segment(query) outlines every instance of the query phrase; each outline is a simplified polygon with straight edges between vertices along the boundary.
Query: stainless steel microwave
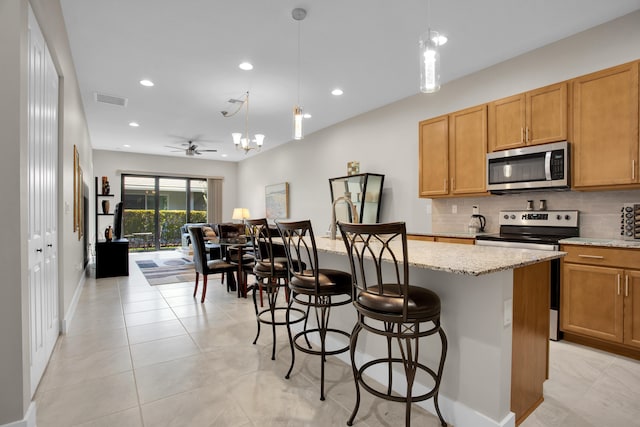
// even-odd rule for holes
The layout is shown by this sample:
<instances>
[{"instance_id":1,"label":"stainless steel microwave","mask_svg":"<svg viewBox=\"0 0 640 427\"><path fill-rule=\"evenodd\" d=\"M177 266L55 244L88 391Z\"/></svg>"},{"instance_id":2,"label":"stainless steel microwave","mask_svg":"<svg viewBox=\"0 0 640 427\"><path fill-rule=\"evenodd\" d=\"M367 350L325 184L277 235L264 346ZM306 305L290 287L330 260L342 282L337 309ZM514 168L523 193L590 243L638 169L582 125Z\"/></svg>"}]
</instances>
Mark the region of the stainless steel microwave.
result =
<instances>
[{"instance_id":1,"label":"stainless steel microwave","mask_svg":"<svg viewBox=\"0 0 640 427\"><path fill-rule=\"evenodd\" d=\"M569 175L569 145L567 141L526 147L496 152L487 154L487 190L496 193L538 190L562 190L569 189L570 184Z\"/></svg>"}]
</instances>

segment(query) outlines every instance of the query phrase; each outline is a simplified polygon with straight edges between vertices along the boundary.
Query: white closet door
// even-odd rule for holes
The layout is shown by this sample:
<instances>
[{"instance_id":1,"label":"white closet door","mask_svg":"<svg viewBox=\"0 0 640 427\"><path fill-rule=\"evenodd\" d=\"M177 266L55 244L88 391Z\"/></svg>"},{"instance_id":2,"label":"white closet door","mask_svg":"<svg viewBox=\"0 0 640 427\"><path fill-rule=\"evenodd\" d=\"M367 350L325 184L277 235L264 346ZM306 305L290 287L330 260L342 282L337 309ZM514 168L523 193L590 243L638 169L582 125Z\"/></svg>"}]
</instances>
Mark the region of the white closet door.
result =
<instances>
[{"instance_id":1,"label":"white closet door","mask_svg":"<svg viewBox=\"0 0 640 427\"><path fill-rule=\"evenodd\" d=\"M28 125L28 238L29 295L31 394L33 396L47 364L59 333L58 297L57 208L58 82L58 77L43 37L31 9L29 19L29 40Z\"/></svg>"}]
</instances>

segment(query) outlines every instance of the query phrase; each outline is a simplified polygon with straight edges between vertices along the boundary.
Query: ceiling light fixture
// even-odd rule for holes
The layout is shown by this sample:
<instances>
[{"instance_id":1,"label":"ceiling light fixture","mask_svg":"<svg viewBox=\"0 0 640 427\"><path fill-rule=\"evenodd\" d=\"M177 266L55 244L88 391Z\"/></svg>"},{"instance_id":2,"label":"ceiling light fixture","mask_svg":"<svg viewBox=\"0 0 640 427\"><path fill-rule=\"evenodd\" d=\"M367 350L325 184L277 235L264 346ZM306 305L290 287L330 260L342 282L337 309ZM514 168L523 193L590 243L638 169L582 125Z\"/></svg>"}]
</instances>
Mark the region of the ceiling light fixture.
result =
<instances>
[{"instance_id":1,"label":"ceiling light fixture","mask_svg":"<svg viewBox=\"0 0 640 427\"><path fill-rule=\"evenodd\" d=\"M243 149L247 155L250 150L256 149L259 152L264 142L265 136L264 134L255 134L253 141L249 136L249 127L248 123L249 117L249 92L247 91L240 99L229 99L228 102L234 104L240 104L236 110L231 113L222 110L221 113L224 117L231 117L235 115L245 106L245 129L244 138L242 133L238 132L232 133L233 142L237 150L238 149ZM255 145L251 146L253 142Z\"/></svg>"},{"instance_id":2,"label":"ceiling light fixture","mask_svg":"<svg viewBox=\"0 0 640 427\"><path fill-rule=\"evenodd\" d=\"M139 83L144 86L149 87L153 87L154 85L155 84L151 81L147 79L144 79L139 82Z\"/></svg>"},{"instance_id":3,"label":"ceiling light fixture","mask_svg":"<svg viewBox=\"0 0 640 427\"><path fill-rule=\"evenodd\" d=\"M253 65L251 63L247 62L241 62L243 63L239 64L239 68L243 70L248 71L253 69Z\"/></svg>"},{"instance_id":4,"label":"ceiling light fixture","mask_svg":"<svg viewBox=\"0 0 640 427\"><path fill-rule=\"evenodd\" d=\"M427 0L427 16L428 30L419 38L420 86L420 91L424 93L430 93L437 92L440 88L440 58L439 47L448 41L446 37L431 29L429 23L431 17L430 10L430 2Z\"/></svg>"},{"instance_id":5,"label":"ceiling light fixture","mask_svg":"<svg viewBox=\"0 0 640 427\"><path fill-rule=\"evenodd\" d=\"M332 90L331 94L335 96L338 96L343 95L344 92L341 89L337 88L333 90Z\"/></svg>"},{"instance_id":6,"label":"ceiling light fixture","mask_svg":"<svg viewBox=\"0 0 640 427\"><path fill-rule=\"evenodd\" d=\"M299 8L292 9L292 18L298 22L298 34L297 57L298 89L297 87L297 103L293 109L293 134L294 140L299 140L303 139L303 128L302 124L303 116L303 110L300 104L301 72L300 73L301 65L301 39L300 30L301 26L300 22L305 19L307 13L305 9Z\"/></svg>"},{"instance_id":7,"label":"ceiling light fixture","mask_svg":"<svg viewBox=\"0 0 640 427\"><path fill-rule=\"evenodd\" d=\"M129 125L131 127L138 127L140 126L139 123L135 122L130 122Z\"/></svg>"}]
</instances>

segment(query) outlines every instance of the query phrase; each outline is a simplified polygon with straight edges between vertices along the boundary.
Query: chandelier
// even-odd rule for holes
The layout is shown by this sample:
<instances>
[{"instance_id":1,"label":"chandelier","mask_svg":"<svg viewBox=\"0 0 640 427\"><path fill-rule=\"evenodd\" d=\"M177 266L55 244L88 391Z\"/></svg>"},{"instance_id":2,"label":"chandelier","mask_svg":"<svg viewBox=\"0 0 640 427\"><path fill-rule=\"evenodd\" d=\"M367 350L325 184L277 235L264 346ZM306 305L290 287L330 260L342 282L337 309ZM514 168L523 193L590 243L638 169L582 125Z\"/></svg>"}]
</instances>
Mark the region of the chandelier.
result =
<instances>
[{"instance_id":1,"label":"chandelier","mask_svg":"<svg viewBox=\"0 0 640 427\"><path fill-rule=\"evenodd\" d=\"M249 119L249 92L247 91L243 96L238 99L229 99L228 103L239 104L236 110L230 113L226 111L222 111L221 114L225 117L231 117L237 114L241 110L244 105L245 109L245 130L244 134L239 132L232 133L233 142L237 150L241 149L244 150L245 154L254 149L259 152L262 147L264 142L265 136L264 134L255 134L252 140L249 135L249 127L248 123Z\"/></svg>"}]
</instances>

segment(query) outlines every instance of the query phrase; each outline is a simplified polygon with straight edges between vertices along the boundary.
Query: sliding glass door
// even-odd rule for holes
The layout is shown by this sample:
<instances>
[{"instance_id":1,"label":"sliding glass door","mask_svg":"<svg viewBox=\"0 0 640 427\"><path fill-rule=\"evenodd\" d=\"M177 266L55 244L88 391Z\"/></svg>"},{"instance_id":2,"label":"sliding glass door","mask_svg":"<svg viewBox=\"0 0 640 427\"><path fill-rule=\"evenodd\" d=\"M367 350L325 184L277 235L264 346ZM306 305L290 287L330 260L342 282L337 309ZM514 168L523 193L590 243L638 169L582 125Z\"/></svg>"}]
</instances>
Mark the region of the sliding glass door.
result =
<instances>
[{"instance_id":1,"label":"sliding glass door","mask_svg":"<svg viewBox=\"0 0 640 427\"><path fill-rule=\"evenodd\" d=\"M207 210L207 183L205 179L184 178L152 176L123 175L122 184L122 191L124 203L124 223L125 237L130 240L130 246L132 250L149 250L172 249L181 246L181 234L180 227L189 222L206 222Z\"/></svg>"}]
</instances>

